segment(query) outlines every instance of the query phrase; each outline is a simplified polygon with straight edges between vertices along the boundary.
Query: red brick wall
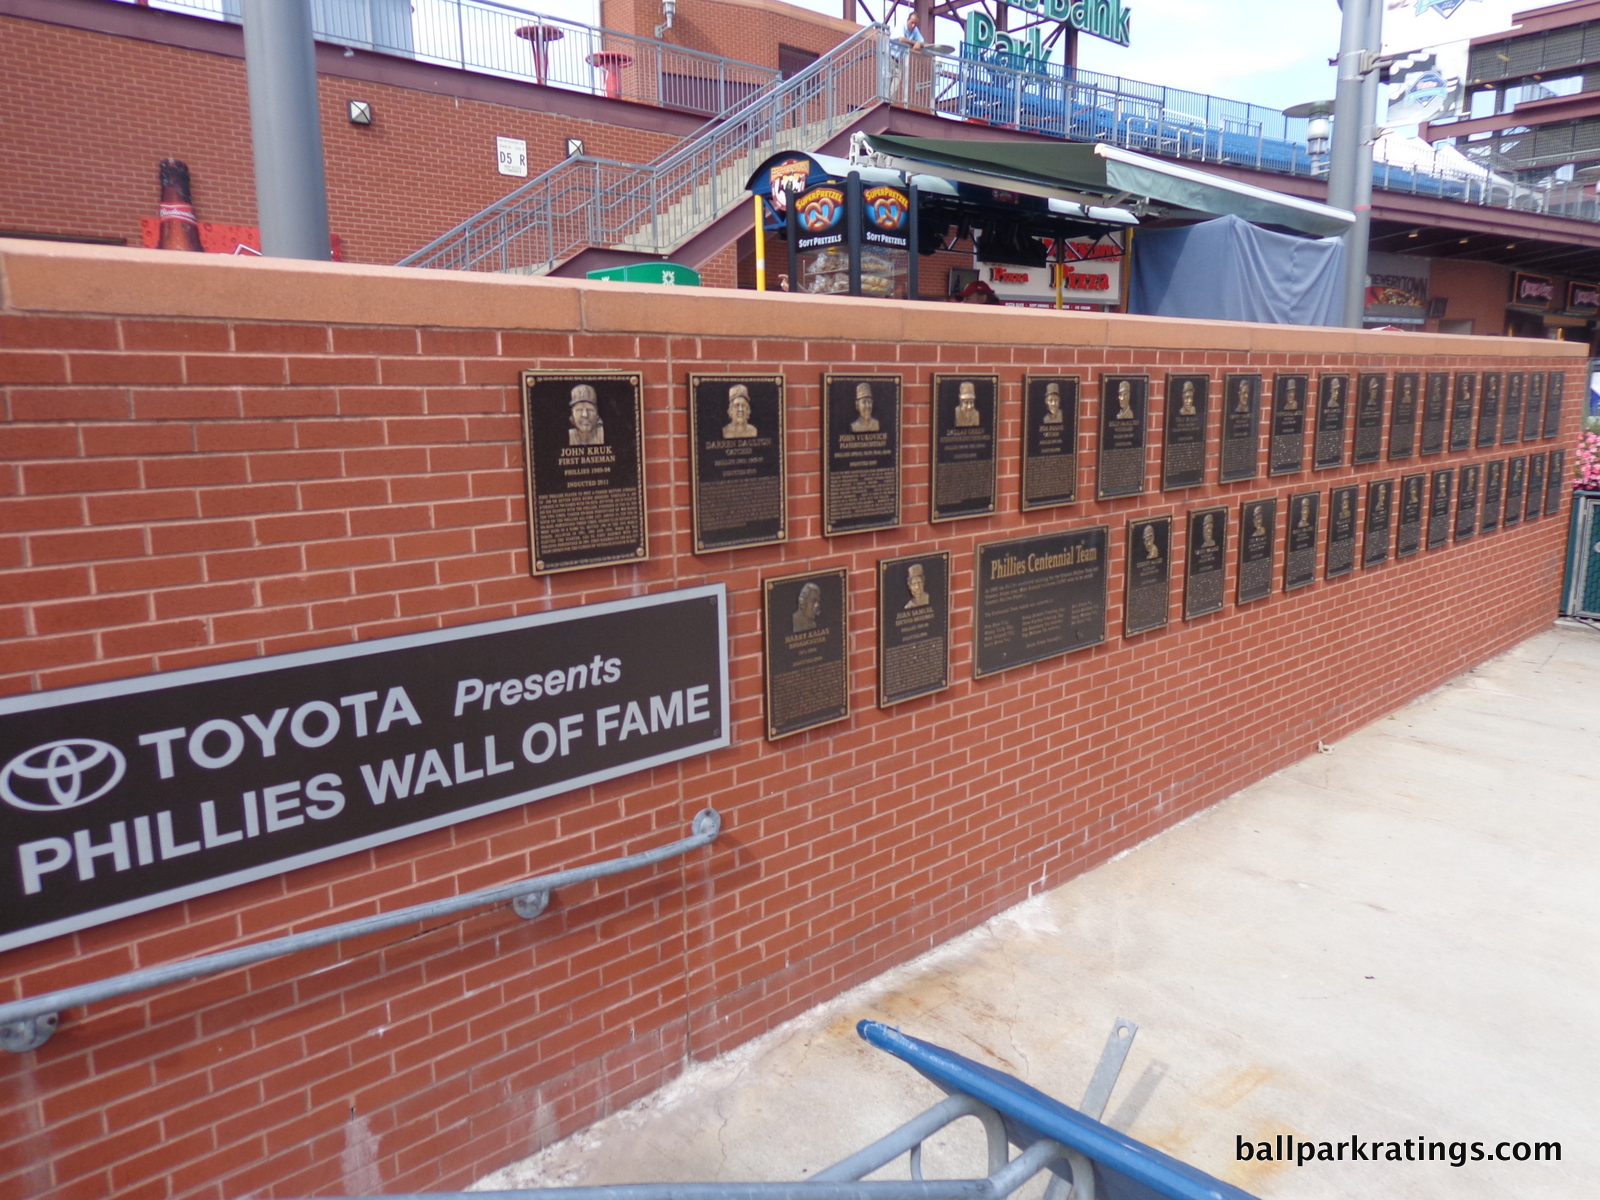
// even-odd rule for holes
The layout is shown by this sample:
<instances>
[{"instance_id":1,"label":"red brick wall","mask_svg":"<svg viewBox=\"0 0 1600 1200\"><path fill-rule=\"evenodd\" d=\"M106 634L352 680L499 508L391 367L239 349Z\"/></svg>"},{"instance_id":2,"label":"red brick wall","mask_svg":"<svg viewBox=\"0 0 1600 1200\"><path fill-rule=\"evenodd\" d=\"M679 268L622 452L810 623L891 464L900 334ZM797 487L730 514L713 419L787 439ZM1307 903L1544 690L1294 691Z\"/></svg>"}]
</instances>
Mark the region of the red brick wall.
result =
<instances>
[{"instance_id":1,"label":"red brick wall","mask_svg":"<svg viewBox=\"0 0 1600 1200\"><path fill-rule=\"evenodd\" d=\"M1561 345L481 277L0 242L5 467L0 468L0 686L13 693L454 625L720 580L730 588L734 745L723 751L11 952L0 958L1 1000L660 844L709 804L727 820L717 845L667 867L558 893L549 914L529 923L495 909L65 1013L60 1031L35 1053L0 1056L0 1197L231 1197L454 1188L660 1086L689 1058L706 1058L1075 874L1393 708L1546 625L1556 611L1566 521L1551 517L1238 608L1207 617L1171 625L1131 641L1119 637L1126 519L1400 474L1390 463L1161 494L1151 453L1146 496L1018 513L1019 379L1046 366L1083 374L1085 431L1094 429L1102 370L1165 372L1175 369L1567 369L1564 439L1575 429L1580 358ZM636 367L645 373L651 560L636 566L529 577L516 373L539 366ZM688 370L780 369L789 381L792 540L784 546L692 555L683 384ZM1101 646L975 682L971 669L973 548L1001 536L1103 523L1111 525L1110 639ZM851 572L851 718L777 743L763 741L758 600L763 577L840 565ZM820 536L818 381L831 368L905 374L905 525L895 530L828 539ZM875 708L874 564L882 557L942 547L954 554L953 687L888 711ZM1002 378L1001 509L995 517L929 525L927 383L937 370L996 370ZM1485 460L1477 451L1406 463L1407 468Z\"/></svg>"}]
</instances>

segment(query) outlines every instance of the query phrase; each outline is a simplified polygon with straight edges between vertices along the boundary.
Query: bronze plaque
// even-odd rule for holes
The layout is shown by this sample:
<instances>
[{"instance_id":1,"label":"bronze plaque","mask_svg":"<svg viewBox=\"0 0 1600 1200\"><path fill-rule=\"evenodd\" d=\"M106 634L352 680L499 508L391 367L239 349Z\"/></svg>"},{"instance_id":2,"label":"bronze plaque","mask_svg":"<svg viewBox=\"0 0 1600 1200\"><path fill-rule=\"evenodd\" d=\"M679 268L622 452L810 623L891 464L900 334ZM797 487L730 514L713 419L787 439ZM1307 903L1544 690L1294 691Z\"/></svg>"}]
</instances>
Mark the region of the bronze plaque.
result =
<instances>
[{"instance_id":1,"label":"bronze plaque","mask_svg":"<svg viewBox=\"0 0 1600 1200\"><path fill-rule=\"evenodd\" d=\"M1450 420L1448 445L1451 452L1471 449L1473 437L1473 421L1475 417L1477 377L1473 372L1458 372L1455 378Z\"/></svg>"},{"instance_id":2,"label":"bronze plaque","mask_svg":"<svg viewBox=\"0 0 1600 1200\"><path fill-rule=\"evenodd\" d=\"M1544 372L1529 372L1527 378L1527 387L1524 404L1521 440L1530 441L1538 439L1542 430L1545 377Z\"/></svg>"},{"instance_id":3,"label":"bronze plaque","mask_svg":"<svg viewBox=\"0 0 1600 1200\"><path fill-rule=\"evenodd\" d=\"M1525 491L1524 519L1530 521L1542 515L1545 486L1546 457L1544 453L1529 455Z\"/></svg>"},{"instance_id":4,"label":"bronze plaque","mask_svg":"<svg viewBox=\"0 0 1600 1200\"><path fill-rule=\"evenodd\" d=\"M1419 473L1403 476L1400 481L1400 509L1395 554L1396 558L1408 557L1420 552L1422 540L1426 475Z\"/></svg>"},{"instance_id":5,"label":"bronze plaque","mask_svg":"<svg viewBox=\"0 0 1600 1200\"><path fill-rule=\"evenodd\" d=\"M1527 458L1523 456L1515 456L1508 461L1505 488L1505 500L1503 508L1502 526L1508 528L1521 523L1527 470Z\"/></svg>"},{"instance_id":6,"label":"bronze plaque","mask_svg":"<svg viewBox=\"0 0 1600 1200\"><path fill-rule=\"evenodd\" d=\"M901 521L901 375L828 375L824 376L823 485L824 532L829 536L898 526Z\"/></svg>"},{"instance_id":7,"label":"bronze plaque","mask_svg":"<svg viewBox=\"0 0 1600 1200\"><path fill-rule=\"evenodd\" d=\"M783 376L689 375L691 433L694 461L691 474L694 534L696 553L786 541L785 405Z\"/></svg>"},{"instance_id":8,"label":"bronze plaque","mask_svg":"<svg viewBox=\"0 0 1600 1200\"><path fill-rule=\"evenodd\" d=\"M1340 467L1343 463L1346 427L1349 408L1350 376L1343 374L1323 375L1320 379L1313 453L1313 468L1319 470Z\"/></svg>"},{"instance_id":9,"label":"bronze plaque","mask_svg":"<svg viewBox=\"0 0 1600 1200\"><path fill-rule=\"evenodd\" d=\"M1358 485L1350 485L1330 490L1330 520L1324 573L1325 579L1350 574L1354 570L1357 533L1357 515Z\"/></svg>"},{"instance_id":10,"label":"bronze plaque","mask_svg":"<svg viewBox=\"0 0 1600 1200\"><path fill-rule=\"evenodd\" d=\"M1506 465L1505 460L1494 460L1485 465L1483 494L1480 524L1480 531L1486 533L1497 529L1500 524L1504 482Z\"/></svg>"},{"instance_id":11,"label":"bronze plaque","mask_svg":"<svg viewBox=\"0 0 1600 1200\"><path fill-rule=\"evenodd\" d=\"M1506 393L1501 420L1500 444L1514 444L1519 440L1521 428L1523 397L1526 375L1522 372L1512 372L1507 375Z\"/></svg>"},{"instance_id":12,"label":"bronze plaque","mask_svg":"<svg viewBox=\"0 0 1600 1200\"><path fill-rule=\"evenodd\" d=\"M976 575L974 674L978 678L1098 644L1106 638L1108 527L1103 525L978 545Z\"/></svg>"},{"instance_id":13,"label":"bronze plaque","mask_svg":"<svg viewBox=\"0 0 1600 1200\"><path fill-rule=\"evenodd\" d=\"M996 375L935 375L932 381L931 455L932 475L930 521L937 522L989 515L996 509L996 439L999 379Z\"/></svg>"},{"instance_id":14,"label":"bronze plaque","mask_svg":"<svg viewBox=\"0 0 1600 1200\"><path fill-rule=\"evenodd\" d=\"M1562 498L1567 488L1567 480L1565 474L1565 450L1552 450L1550 456L1546 484L1544 515L1557 515L1560 509Z\"/></svg>"},{"instance_id":15,"label":"bronze plaque","mask_svg":"<svg viewBox=\"0 0 1600 1200\"><path fill-rule=\"evenodd\" d=\"M1227 507L1192 511L1187 516L1187 550L1184 592L1184 619L1188 620L1221 610L1225 601L1226 536L1229 514Z\"/></svg>"},{"instance_id":16,"label":"bronze plaque","mask_svg":"<svg viewBox=\"0 0 1600 1200\"><path fill-rule=\"evenodd\" d=\"M1379 372L1359 376L1352 460L1356 465L1380 461L1381 447L1387 377Z\"/></svg>"},{"instance_id":17,"label":"bronze plaque","mask_svg":"<svg viewBox=\"0 0 1600 1200\"><path fill-rule=\"evenodd\" d=\"M1482 464L1472 463L1462 466L1456 506L1456 516L1453 540L1462 541L1472 538L1477 530Z\"/></svg>"},{"instance_id":18,"label":"bronze plaque","mask_svg":"<svg viewBox=\"0 0 1600 1200\"><path fill-rule=\"evenodd\" d=\"M1275 498L1242 502L1240 509L1239 555L1237 590L1237 603L1243 604L1265 598L1271 594L1273 585L1276 505Z\"/></svg>"},{"instance_id":19,"label":"bronze plaque","mask_svg":"<svg viewBox=\"0 0 1600 1200\"><path fill-rule=\"evenodd\" d=\"M1314 583L1316 575L1316 555L1319 524L1320 492L1308 492L1289 497L1284 580L1284 591L1291 591Z\"/></svg>"},{"instance_id":20,"label":"bronze plaque","mask_svg":"<svg viewBox=\"0 0 1600 1200\"><path fill-rule=\"evenodd\" d=\"M848 670L848 598L846 569L842 568L763 580L766 737L772 740L849 717Z\"/></svg>"},{"instance_id":21,"label":"bronze plaque","mask_svg":"<svg viewBox=\"0 0 1600 1200\"><path fill-rule=\"evenodd\" d=\"M1021 507L1023 511L1055 506L1076 501L1078 477L1079 380L1077 376L1030 376L1024 379L1024 430L1021 478Z\"/></svg>"},{"instance_id":22,"label":"bronze plaque","mask_svg":"<svg viewBox=\"0 0 1600 1200\"><path fill-rule=\"evenodd\" d=\"M1380 564L1388 560L1390 551L1390 537L1393 516L1394 480L1381 480L1368 483L1365 529L1362 562L1364 567Z\"/></svg>"},{"instance_id":23,"label":"bronze plaque","mask_svg":"<svg viewBox=\"0 0 1600 1200\"><path fill-rule=\"evenodd\" d=\"M950 683L949 652L949 627L951 554L944 551L878 561L878 705L884 708L947 688Z\"/></svg>"},{"instance_id":24,"label":"bronze plaque","mask_svg":"<svg viewBox=\"0 0 1600 1200\"><path fill-rule=\"evenodd\" d=\"M1262 377L1258 374L1230 375L1225 377L1224 404L1221 432L1219 481L1224 483L1252 479L1259 475L1260 407Z\"/></svg>"},{"instance_id":25,"label":"bronze plaque","mask_svg":"<svg viewBox=\"0 0 1600 1200\"><path fill-rule=\"evenodd\" d=\"M1416 451L1416 430L1420 376L1412 371L1395 375L1394 396L1392 407L1388 458L1392 460L1412 457Z\"/></svg>"},{"instance_id":26,"label":"bronze plaque","mask_svg":"<svg viewBox=\"0 0 1600 1200\"><path fill-rule=\"evenodd\" d=\"M1269 457L1269 474L1276 475L1295 473L1304 469L1306 410L1309 392L1308 376L1301 374L1280 374L1275 377L1272 416L1272 432Z\"/></svg>"},{"instance_id":27,"label":"bronze plaque","mask_svg":"<svg viewBox=\"0 0 1600 1200\"><path fill-rule=\"evenodd\" d=\"M1170 581L1171 517L1164 516L1130 521L1127 526L1126 582L1124 604L1124 636L1130 636L1167 626L1169 617Z\"/></svg>"},{"instance_id":28,"label":"bronze plaque","mask_svg":"<svg viewBox=\"0 0 1600 1200\"><path fill-rule=\"evenodd\" d=\"M1440 548L1448 541L1450 529L1450 507L1454 473L1450 468L1433 471L1430 483L1428 517L1426 543L1429 550Z\"/></svg>"},{"instance_id":29,"label":"bronze plaque","mask_svg":"<svg viewBox=\"0 0 1600 1200\"><path fill-rule=\"evenodd\" d=\"M1448 372L1428 372L1426 378L1426 385L1421 422L1420 453L1425 456L1442 453L1445 447L1447 422L1450 399L1449 395L1450 377Z\"/></svg>"},{"instance_id":30,"label":"bronze plaque","mask_svg":"<svg viewBox=\"0 0 1600 1200\"><path fill-rule=\"evenodd\" d=\"M1565 377L1565 372L1549 372L1545 401L1545 412L1543 426L1543 437L1547 439L1557 437L1560 431Z\"/></svg>"},{"instance_id":31,"label":"bronze plaque","mask_svg":"<svg viewBox=\"0 0 1600 1200\"><path fill-rule=\"evenodd\" d=\"M1102 375L1100 383L1100 437L1097 470L1097 492L1100 499L1140 494L1144 491L1145 452L1147 420L1148 375Z\"/></svg>"},{"instance_id":32,"label":"bronze plaque","mask_svg":"<svg viewBox=\"0 0 1600 1200\"><path fill-rule=\"evenodd\" d=\"M1480 395L1478 424L1476 442L1478 448L1492 447L1497 441L1500 417L1503 376L1500 372L1487 372L1483 375Z\"/></svg>"},{"instance_id":33,"label":"bronze plaque","mask_svg":"<svg viewBox=\"0 0 1600 1200\"><path fill-rule=\"evenodd\" d=\"M642 375L635 373L528 371L521 372L526 476L533 574L545 574L615 563L643 561L647 556L642 417Z\"/></svg>"},{"instance_id":34,"label":"bronze plaque","mask_svg":"<svg viewBox=\"0 0 1600 1200\"><path fill-rule=\"evenodd\" d=\"M1201 373L1168 376L1165 392L1165 417L1162 464L1162 489L1169 490L1200 486L1204 481L1207 431L1209 376Z\"/></svg>"}]
</instances>

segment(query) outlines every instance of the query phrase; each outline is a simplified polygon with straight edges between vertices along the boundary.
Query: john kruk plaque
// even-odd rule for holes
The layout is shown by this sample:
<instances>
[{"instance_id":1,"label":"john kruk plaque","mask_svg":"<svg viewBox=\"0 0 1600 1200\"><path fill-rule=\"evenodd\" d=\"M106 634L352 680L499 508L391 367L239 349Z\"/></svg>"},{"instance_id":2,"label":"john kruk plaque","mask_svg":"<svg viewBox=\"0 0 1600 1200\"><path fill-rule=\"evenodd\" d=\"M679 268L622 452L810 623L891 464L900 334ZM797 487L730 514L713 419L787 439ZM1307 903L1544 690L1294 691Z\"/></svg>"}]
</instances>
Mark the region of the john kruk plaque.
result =
<instances>
[{"instance_id":1,"label":"john kruk plaque","mask_svg":"<svg viewBox=\"0 0 1600 1200\"><path fill-rule=\"evenodd\" d=\"M1394 480L1371 481L1368 486L1365 531L1362 562L1364 567L1384 563L1389 557L1393 512Z\"/></svg>"},{"instance_id":2,"label":"john kruk plaque","mask_svg":"<svg viewBox=\"0 0 1600 1200\"><path fill-rule=\"evenodd\" d=\"M1428 519L1426 543L1429 550L1439 549L1448 542L1450 530L1450 512L1454 474L1452 469L1443 469L1433 472L1430 483Z\"/></svg>"},{"instance_id":3,"label":"john kruk plaque","mask_svg":"<svg viewBox=\"0 0 1600 1200\"><path fill-rule=\"evenodd\" d=\"M1266 598L1272 591L1275 534L1276 500L1266 499L1244 502L1240 509L1238 603L1242 604Z\"/></svg>"},{"instance_id":4,"label":"john kruk plaque","mask_svg":"<svg viewBox=\"0 0 1600 1200\"><path fill-rule=\"evenodd\" d=\"M1079 378L1075 376L1030 376L1024 379L1024 421L1021 481L1021 509L1025 511L1070 503L1077 500L1079 415Z\"/></svg>"},{"instance_id":5,"label":"john kruk plaque","mask_svg":"<svg viewBox=\"0 0 1600 1200\"><path fill-rule=\"evenodd\" d=\"M1421 422L1420 453L1425 456L1442 453L1445 447L1446 431L1449 408L1449 391L1450 377L1448 372L1429 372L1426 376L1426 383Z\"/></svg>"},{"instance_id":6,"label":"john kruk plaque","mask_svg":"<svg viewBox=\"0 0 1600 1200\"><path fill-rule=\"evenodd\" d=\"M1310 585L1315 581L1319 522L1320 492L1308 492L1289 497L1287 521L1284 590L1289 591Z\"/></svg>"},{"instance_id":7,"label":"john kruk plaque","mask_svg":"<svg viewBox=\"0 0 1600 1200\"><path fill-rule=\"evenodd\" d=\"M1471 449L1473 436L1473 420L1475 415L1477 378L1474 372L1457 372L1455 379L1449 431L1449 449L1453 451Z\"/></svg>"},{"instance_id":8,"label":"john kruk plaque","mask_svg":"<svg viewBox=\"0 0 1600 1200\"><path fill-rule=\"evenodd\" d=\"M763 580L766 722L769 741L848 717L848 602L846 569L829 570Z\"/></svg>"},{"instance_id":9,"label":"john kruk plaque","mask_svg":"<svg viewBox=\"0 0 1600 1200\"><path fill-rule=\"evenodd\" d=\"M1426 508L1426 474L1419 473L1403 476L1400 481L1400 507L1395 554L1397 558L1409 557L1420 552L1422 544L1423 525Z\"/></svg>"},{"instance_id":10,"label":"john kruk plaque","mask_svg":"<svg viewBox=\"0 0 1600 1200\"><path fill-rule=\"evenodd\" d=\"M1485 372L1482 378L1479 401L1479 411L1476 442L1478 448L1492 447L1496 444L1498 436L1504 375L1499 372Z\"/></svg>"},{"instance_id":11,"label":"john kruk plaque","mask_svg":"<svg viewBox=\"0 0 1600 1200\"><path fill-rule=\"evenodd\" d=\"M936 522L988 515L996 510L996 433L998 413L998 375L934 375L932 383L933 399L931 425L932 498L930 520Z\"/></svg>"},{"instance_id":12,"label":"john kruk plaque","mask_svg":"<svg viewBox=\"0 0 1600 1200\"><path fill-rule=\"evenodd\" d=\"M1361 374L1358 381L1352 461L1357 465L1380 461L1386 392L1387 377L1379 373Z\"/></svg>"},{"instance_id":13,"label":"john kruk plaque","mask_svg":"<svg viewBox=\"0 0 1600 1200\"><path fill-rule=\"evenodd\" d=\"M1507 528L1520 524L1521 520L1528 466L1527 456L1514 456L1507 463L1502 525Z\"/></svg>"},{"instance_id":14,"label":"john kruk plaque","mask_svg":"<svg viewBox=\"0 0 1600 1200\"><path fill-rule=\"evenodd\" d=\"M1226 507L1191 511L1187 519L1187 541L1184 595L1184 618L1188 620L1221 610L1225 601L1225 573L1227 532L1229 513Z\"/></svg>"},{"instance_id":15,"label":"john kruk plaque","mask_svg":"<svg viewBox=\"0 0 1600 1200\"><path fill-rule=\"evenodd\" d=\"M1525 372L1512 372L1507 375L1506 392L1501 418L1500 444L1514 444L1519 440L1521 429L1523 401L1526 379Z\"/></svg>"},{"instance_id":16,"label":"john kruk plaque","mask_svg":"<svg viewBox=\"0 0 1600 1200\"><path fill-rule=\"evenodd\" d=\"M977 546L974 675L980 677L1098 644L1106 638L1108 526L1097 526Z\"/></svg>"},{"instance_id":17,"label":"john kruk plaque","mask_svg":"<svg viewBox=\"0 0 1600 1200\"><path fill-rule=\"evenodd\" d=\"M824 379L823 480L824 533L830 536L898 526L901 520L901 375L826 375Z\"/></svg>"},{"instance_id":18,"label":"john kruk plaque","mask_svg":"<svg viewBox=\"0 0 1600 1200\"><path fill-rule=\"evenodd\" d=\"M1333 578L1351 573L1354 569L1358 522L1357 513L1358 485L1333 488L1330 492L1330 520L1324 572L1325 578Z\"/></svg>"},{"instance_id":19,"label":"john kruk plaque","mask_svg":"<svg viewBox=\"0 0 1600 1200\"><path fill-rule=\"evenodd\" d=\"M887 707L947 688L950 683L949 656L949 616L951 559L948 551L878 561L878 704Z\"/></svg>"},{"instance_id":20,"label":"john kruk plaque","mask_svg":"<svg viewBox=\"0 0 1600 1200\"><path fill-rule=\"evenodd\" d=\"M1105 375L1100 381L1100 437L1097 470L1097 492L1100 499L1140 494L1144 489L1145 449L1146 444L1148 377L1141 375Z\"/></svg>"},{"instance_id":21,"label":"john kruk plaque","mask_svg":"<svg viewBox=\"0 0 1600 1200\"><path fill-rule=\"evenodd\" d=\"M1480 532L1487 533L1499 528L1505 476L1506 460L1494 460L1485 464L1483 493L1480 523Z\"/></svg>"},{"instance_id":22,"label":"john kruk plaque","mask_svg":"<svg viewBox=\"0 0 1600 1200\"><path fill-rule=\"evenodd\" d=\"M532 569L537 574L643 560L647 555L642 424L642 376L634 373L553 372L529 371L521 373Z\"/></svg>"},{"instance_id":23,"label":"john kruk plaque","mask_svg":"<svg viewBox=\"0 0 1600 1200\"><path fill-rule=\"evenodd\" d=\"M1547 439L1556 437L1559 433L1563 403L1565 376L1565 372L1551 372L1548 376L1543 427L1543 437Z\"/></svg>"},{"instance_id":24,"label":"john kruk plaque","mask_svg":"<svg viewBox=\"0 0 1600 1200\"><path fill-rule=\"evenodd\" d=\"M1473 463L1462 466L1457 498L1454 537L1456 541L1468 540L1475 535L1477 528L1482 464Z\"/></svg>"},{"instance_id":25,"label":"john kruk plaque","mask_svg":"<svg viewBox=\"0 0 1600 1200\"><path fill-rule=\"evenodd\" d=\"M1388 458L1392 460L1408 458L1416 454L1416 429L1418 414L1418 394L1420 386L1420 376L1414 372L1403 372L1395 375L1391 416Z\"/></svg>"},{"instance_id":26,"label":"john kruk plaque","mask_svg":"<svg viewBox=\"0 0 1600 1200\"><path fill-rule=\"evenodd\" d=\"M696 551L702 552L776 543L786 540L786 477L784 457L784 382L781 376L689 375L691 439L694 455L692 475L693 523Z\"/></svg>"},{"instance_id":27,"label":"john kruk plaque","mask_svg":"<svg viewBox=\"0 0 1600 1200\"><path fill-rule=\"evenodd\" d=\"M1319 470L1340 467L1343 463L1345 437L1350 395L1350 380L1347 374L1331 374L1320 377L1313 454L1313 467Z\"/></svg>"},{"instance_id":28,"label":"john kruk plaque","mask_svg":"<svg viewBox=\"0 0 1600 1200\"><path fill-rule=\"evenodd\" d=\"M1219 480L1224 483L1252 479L1259 474L1261 376L1257 374L1225 376L1220 458Z\"/></svg>"},{"instance_id":29,"label":"john kruk plaque","mask_svg":"<svg viewBox=\"0 0 1600 1200\"><path fill-rule=\"evenodd\" d=\"M1546 378L1544 372L1529 372L1527 378L1527 385L1524 404L1521 440L1530 441L1539 439L1542 427L1544 394Z\"/></svg>"},{"instance_id":30,"label":"john kruk plaque","mask_svg":"<svg viewBox=\"0 0 1600 1200\"><path fill-rule=\"evenodd\" d=\"M1202 374L1169 375L1166 386L1166 403L1162 459L1162 489L1171 490L1200 486L1204 481L1208 406L1209 376Z\"/></svg>"},{"instance_id":31,"label":"john kruk plaque","mask_svg":"<svg viewBox=\"0 0 1600 1200\"><path fill-rule=\"evenodd\" d=\"M1271 476L1299 472L1304 466L1306 415L1308 392L1308 377L1303 374L1280 374L1275 378L1272 417L1272 433L1269 458Z\"/></svg>"},{"instance_id":32,"label":"john kruk plaque","mask_svg":"<svg viewBox=\"0 0 1600 1200\"><path fill-rule=\"evenodd\" d=\"M1124 636L1132 636L1168 625L1171 534L1171 517L1162 516L1129 521L1127 528L1126 584L1124 603Z\"/></svg>"},{"instance_id":33,"label":"john kruk plaque","mask_svg":"<svg viewBox=\"0 0 1600 1200\"><path fill-rule=\"evenodd\" d=\"M1545 485L1546 454L1540 453L1529 456L1526 483L1526 494L1524 520L1532 520L1542 515Z\"/></svg>"}]
</instances>

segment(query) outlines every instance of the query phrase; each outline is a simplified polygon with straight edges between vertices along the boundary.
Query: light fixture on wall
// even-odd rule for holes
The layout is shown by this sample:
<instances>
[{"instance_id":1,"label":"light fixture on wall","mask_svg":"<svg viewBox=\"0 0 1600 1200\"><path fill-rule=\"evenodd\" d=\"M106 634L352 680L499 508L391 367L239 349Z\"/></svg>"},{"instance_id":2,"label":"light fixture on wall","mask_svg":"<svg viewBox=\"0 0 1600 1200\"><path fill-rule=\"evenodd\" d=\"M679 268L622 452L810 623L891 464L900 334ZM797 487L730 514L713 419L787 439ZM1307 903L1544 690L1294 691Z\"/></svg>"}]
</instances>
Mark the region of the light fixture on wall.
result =
<instances>
[{"instance_id":1,"label":"light fixture on wall","mask_svg":"<svg viewBox=\"0 0 1600 1200\"><path fill-rule=\"evenodd\" d=\"M369 126L373 124L374 115L372 105L369 101L351 99L347 101L347 112L349 122L356 125Z\"/></svg>"},{"instance_id":2,"label":"light fixture on wall","mask_svg":"<svg viewBox=\"0 0 1600 1200\"><path fill-rule=\"evenodd\" d=\"M655 27L654 36L659 39L665 32L673 27L676 7L676 0L663 0L663 10L664 21Z\"/></svg>"},{"instance_id":3,"label":"light fixture on wall","mask_svg":"<svg viewBox=\"0 0 1600 1200\"><path fill-rule=\"evenodd\" d=\"M580 138L568 137L566 140L566 153L567 157L571 157L582 156L585 152L585 146L584 141Z\"/></svg>"}]
</instances>

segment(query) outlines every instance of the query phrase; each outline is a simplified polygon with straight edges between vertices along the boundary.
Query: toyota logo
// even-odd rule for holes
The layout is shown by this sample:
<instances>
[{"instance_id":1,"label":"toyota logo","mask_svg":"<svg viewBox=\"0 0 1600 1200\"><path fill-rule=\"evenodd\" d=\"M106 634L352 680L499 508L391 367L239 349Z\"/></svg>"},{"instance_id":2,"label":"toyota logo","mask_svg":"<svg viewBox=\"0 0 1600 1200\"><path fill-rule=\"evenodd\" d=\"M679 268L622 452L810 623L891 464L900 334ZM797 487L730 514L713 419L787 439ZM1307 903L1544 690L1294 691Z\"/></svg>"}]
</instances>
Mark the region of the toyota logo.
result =
<instances>
[{"instance_id":1,"label":"toyota logo","mask_svg":"<svg viewBox=\"0 0 1600 1200\"><path fill-rule=\"evenodd\" d=\"M84 805L107 793L122 779L126 768L125 756L114 746L94 739L66 738L40 745L15 757L0 770L0 799L19 809L38 812L54 812Z\"/></svg>"}]
</instances>

